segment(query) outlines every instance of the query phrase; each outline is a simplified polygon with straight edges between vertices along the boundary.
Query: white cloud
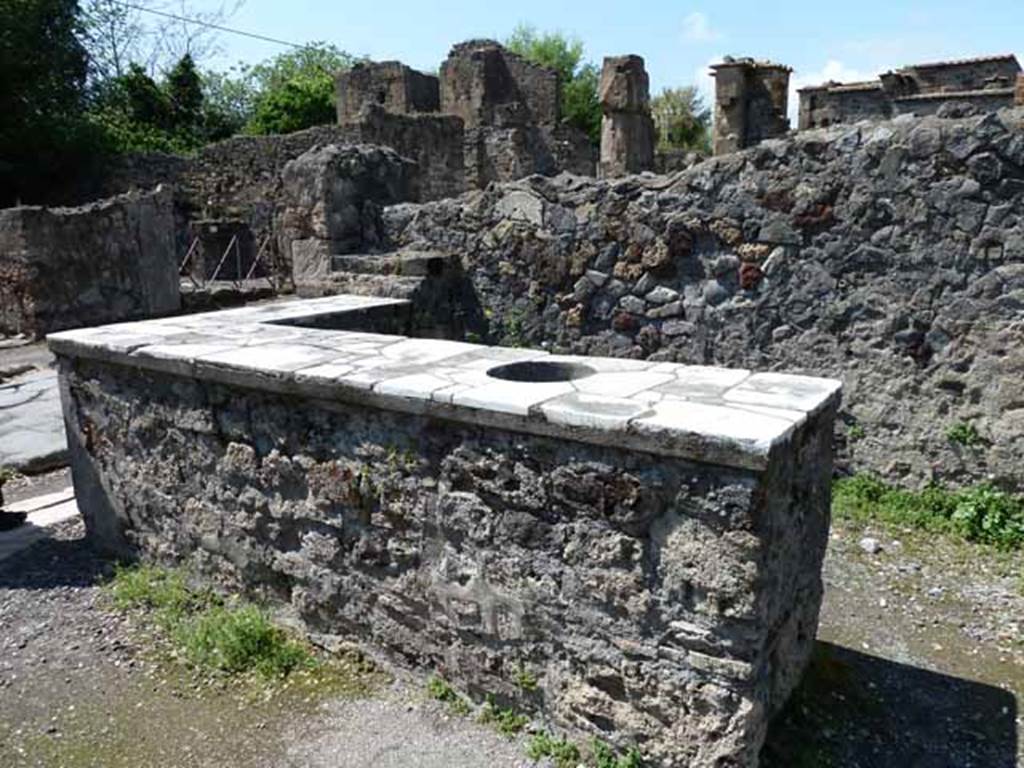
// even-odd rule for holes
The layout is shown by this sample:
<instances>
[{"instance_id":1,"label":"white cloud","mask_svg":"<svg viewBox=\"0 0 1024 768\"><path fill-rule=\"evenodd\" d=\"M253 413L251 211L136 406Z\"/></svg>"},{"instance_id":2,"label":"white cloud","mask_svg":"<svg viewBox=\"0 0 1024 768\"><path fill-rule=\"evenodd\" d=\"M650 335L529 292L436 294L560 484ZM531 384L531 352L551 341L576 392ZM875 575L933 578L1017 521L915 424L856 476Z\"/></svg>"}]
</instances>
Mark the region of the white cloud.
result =
<instances>
[{"instance_id":1,"label":"white cloud","mask_svg":"<svg viewBox=\"0 0 1024 768\"><path fill-rule=\"evenodd\" d=\"M686 40L698 42L708 42L716 40L720 37L719 33L712 29L707 15L699 11L694 11L685 17L683 21L683 36Z\"/></svg>"},{"instance_id":2,"label":"white cloud","mask_svg":"<svg viewBox=\"0 0 1024 768\"><path fill-rule=\"evenodd\" d=\"M721 63L724 58L724 54L719 54L708 59L705 64L695 69L693 75L693 84L708 106L714 105L714 86L715 82L710 67L715 64Z\"/></svg>"},{"instance_id":3,"label":"white cloud","mask_svg":"<svg viewBox=\"0 0 1024 768\"><path fill-rule=\"evenodd\" d=\"M798 89L822 84L831 81L842 83L871 80L875 79L879 73L886 71L889 67L881 67L871 70L863 70L848 66L838 59L829 59L821 69L809 72L794 72L790 79L789 108L789 114L792 126L796 128L799 108Z\"/></svg>"}]
</instances>

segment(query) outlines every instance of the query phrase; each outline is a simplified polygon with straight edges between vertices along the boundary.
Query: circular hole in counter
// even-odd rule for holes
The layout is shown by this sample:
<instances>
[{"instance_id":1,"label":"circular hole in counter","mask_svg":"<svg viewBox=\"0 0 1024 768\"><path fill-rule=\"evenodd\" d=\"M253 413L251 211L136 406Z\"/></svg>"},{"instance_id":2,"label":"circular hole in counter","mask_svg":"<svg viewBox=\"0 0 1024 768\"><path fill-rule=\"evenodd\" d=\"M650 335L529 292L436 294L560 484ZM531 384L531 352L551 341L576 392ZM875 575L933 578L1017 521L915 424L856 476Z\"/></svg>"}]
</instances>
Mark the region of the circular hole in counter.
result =
<instances>
[{"instance_id":1,"label":"circular hole in counter","mask_svg":"<svg viewBox=\"0 0 1024 768\"><path fill-rule=\"evenodd\" d=\"M583 378L595 374L595 369L580 363L566 362L538 361L523 361L498 366L488 370L487 375L494 378L511 381L533 383L565 382Z\"/></svg>"}]
</instances>

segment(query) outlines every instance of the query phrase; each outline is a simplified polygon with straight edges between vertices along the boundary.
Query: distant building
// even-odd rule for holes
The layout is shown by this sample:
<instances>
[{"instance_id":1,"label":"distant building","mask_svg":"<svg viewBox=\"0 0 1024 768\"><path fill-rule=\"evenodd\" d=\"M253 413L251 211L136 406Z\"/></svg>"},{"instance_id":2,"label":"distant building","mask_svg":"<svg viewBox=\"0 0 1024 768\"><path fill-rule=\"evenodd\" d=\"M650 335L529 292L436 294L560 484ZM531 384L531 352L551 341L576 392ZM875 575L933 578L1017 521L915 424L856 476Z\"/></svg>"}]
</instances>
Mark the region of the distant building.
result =
<instances>
[{"instance_id":1,"label":"distant building","mask_svg":"<svg viewBox=\"0 0 1024 768\"><path fill-rule=\"evenodd\" d=\"M903 114L926 115L934 114L945 104L952 102L965 103L980 111L992 111L1015 104L1015 87L1022 72L1020 64L1013 54L913 65L882 74L877 80L841 84L832 82L799 90L799 130L870 119L887 119Z\"/></svg>"}]
</instances>

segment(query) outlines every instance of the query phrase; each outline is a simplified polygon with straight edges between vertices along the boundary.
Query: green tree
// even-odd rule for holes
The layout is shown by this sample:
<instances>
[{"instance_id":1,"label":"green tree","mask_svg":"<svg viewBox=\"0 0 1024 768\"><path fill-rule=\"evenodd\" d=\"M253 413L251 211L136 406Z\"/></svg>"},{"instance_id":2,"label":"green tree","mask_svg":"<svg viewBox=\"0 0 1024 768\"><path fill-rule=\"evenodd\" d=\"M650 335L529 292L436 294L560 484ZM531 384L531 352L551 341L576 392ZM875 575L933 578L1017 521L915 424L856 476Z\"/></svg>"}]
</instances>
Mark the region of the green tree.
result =
<instances>
[{"instance_id":1,"label":"green tree","mask_svg":"<svg viewBox=\"0 0 1024 768\"><path fill-rule=\"evenodd\" d=\"M210 71L202 73L203 111L203 121L208 139L214 141L223 139L242 132L253 115L254 107L258 94L251 79L244 76L247 69L244 64L227 72Z\"/></svg>"},{"instance_id":2,"label":"green tree","mask_svg":"<svg viewBox=\"0 0 1024 768\"><path fill-rule=\"evenodd\" d=\"M710 153L710 136L711 112L694 86L676 88L665 88L651 100L651 110L658 136L659 147L666 149L686 149Z\"/></svg>"},{"instance_id":3,"label":"green tree","mask_svg":"<svg viewBox=\"0 0 1024 768\"><path fill-rule=\"evenodd\" d=\"M0 163L0 203L7 205L19 199L33 199L69 169L69 163L86 154L89 141L88 126L82 119L87 69L86 51L78 40L79 26L77 3L72 0L0 0Z\"/></svg>"},{"instance_id":4,"label":"green tree","mask_svg":"<svg viewBox=\"0 0 1024 768\"><path fill-rule=\"evenodd\" d=\"M319 42L283 54L243 72L243 78L248 80L255 95L251 116L246 127L247 131L257 134L286 133L318 125L335 122L335 95L334 80L337 72L350 68L356 59L332 45Z\"/></svg>"},{"instance_id":5,"label":"green tree","mask_svg":"<svg viewBox=\"0 0 1024 768\"><path fill-rule=\"evenodd\" d=\"M115 152L150 151L181 152L192 150L210 140L201 79L190 56L186 53L158 84L139 64L131 64L125 74L109 79L94 89L90 117L103 132L109 149Z\"/></svg>"},{"instance_id":6,"label":"green tree","mask_svg":"<svg viewBox=\"0 0 1024 768\"><path fill-rule=\"evenodd\" d=\"M505 43L507 48L534 63L553 69L558 73L562 86L562 120L585 131L596 145L600 140L601 108L598 99L599 71L595 65L583 62L583 43L577 38L570 38L559 32L539 33L534 27L522 24L516 27Z\"/></svg>"},{"instance_id":7,"label":"green tree","mask_svg":"<svg viewBox=\"0 0 1024 768\"><path fill-rule=\"evenodd\" d=\"M190 54L185 54L167 74L164 85L172 122L172 129L180 131L194 131L202 127L202 111L204 98L201 79Z\"/></svg>"}]
</instances>

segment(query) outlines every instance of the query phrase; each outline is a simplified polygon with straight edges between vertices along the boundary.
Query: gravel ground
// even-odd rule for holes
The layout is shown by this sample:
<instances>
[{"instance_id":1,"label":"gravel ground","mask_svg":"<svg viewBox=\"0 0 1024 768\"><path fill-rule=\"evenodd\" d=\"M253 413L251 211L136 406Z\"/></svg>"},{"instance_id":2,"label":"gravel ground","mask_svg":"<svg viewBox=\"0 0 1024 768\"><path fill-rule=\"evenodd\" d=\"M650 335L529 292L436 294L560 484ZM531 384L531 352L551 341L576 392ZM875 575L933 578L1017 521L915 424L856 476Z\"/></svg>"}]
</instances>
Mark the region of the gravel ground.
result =
<instances>
[{"instance_id":1,"label":"gravel ground","mask_svg":"<svg viewBox=\"0 0 1024 768\"><path fill-rule=\"evenodd\" d=\"M252 686L195 679L152 649L157 643L130 620L110 610L96 584L111 571L84 543L78 520L56 527L53 537L0 564L0 766L184 767L393 768L525 768L522 740L511 742L423 697L423 680L403 673L381 678L358 697L326 687L286 686L256 691ZM1024 750L1019 742L1024 684L1022 560L958 544L836 524L825 569L827 591L817 654L804 684L770 731L763 762L770 768L868 768L904 765L916 768L1010 768L1024 765ZM882 549L869 555L859 544L866 535L877 539Z\"/></svg>"}]
</instances>

